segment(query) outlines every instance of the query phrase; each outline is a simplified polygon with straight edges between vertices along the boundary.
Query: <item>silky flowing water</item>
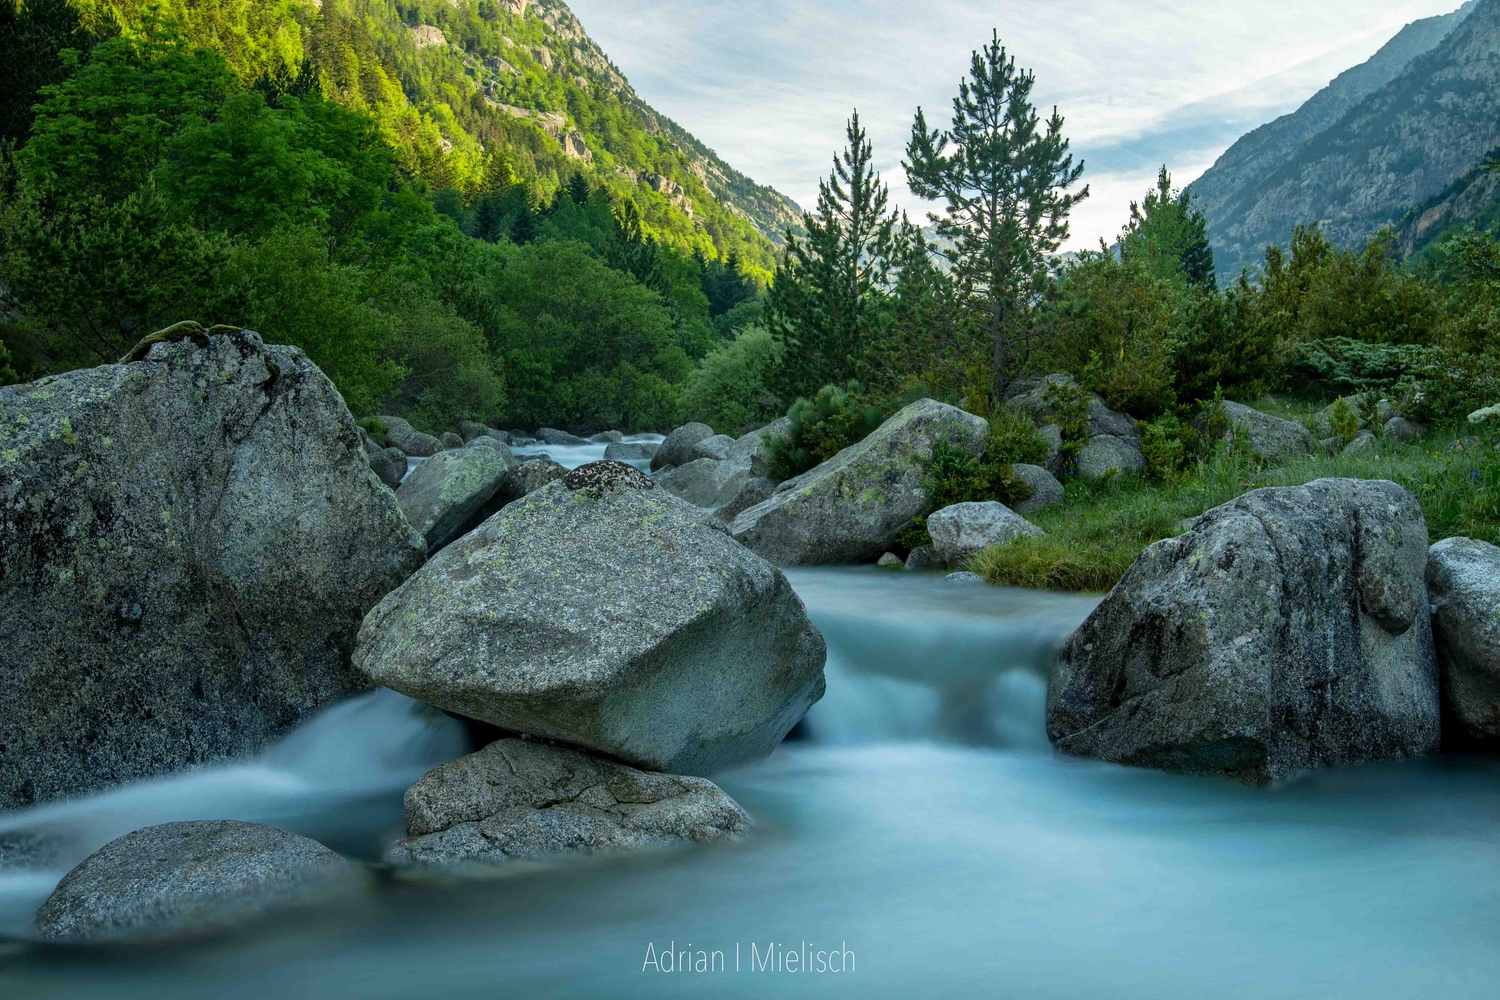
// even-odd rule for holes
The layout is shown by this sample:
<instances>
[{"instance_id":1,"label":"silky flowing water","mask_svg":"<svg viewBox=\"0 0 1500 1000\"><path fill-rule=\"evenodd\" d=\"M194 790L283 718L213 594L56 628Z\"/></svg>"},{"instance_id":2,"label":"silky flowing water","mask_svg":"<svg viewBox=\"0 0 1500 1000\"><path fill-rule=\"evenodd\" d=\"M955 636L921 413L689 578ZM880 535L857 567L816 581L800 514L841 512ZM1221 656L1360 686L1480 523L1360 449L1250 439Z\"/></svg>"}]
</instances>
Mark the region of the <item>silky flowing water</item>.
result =
<instances>
[{"instance_id":1,"label":"silky flowing water","mask_svg":"<svg viewBox=\"0 0 1500 1000\"><path fill-rule=\"evenodd\" d=\"M257 761L166 779L73 802L0 815L0 837L28 829L66 838L66 856L53 872L0 878L0 997L418 998L756 996L1103 998L1279 998L1493 997L1500 979L1500 766L1489 758L1444 758L1317 773L1269 791L1056 757L1043 734L1046 662L1092 607L1092 600L950 584L941 578L849 569L789 573L829 641L828 692L797 735L768 760L717 779L757 820L757 831L740 843L519 868L483 881L412 882L386 877L358 901L282 916L236 935L186 947L97 951L40 947L28 941L31 914L66 868L111 838L142 825L186 818L240 818L276 823L372 861L400 828L401 791L427 767L462 753L465 736L453 721L386 691L335 706ZM835 953L844 972L765 971L752 963L767 953ZM714 971L663 972L663 953L707 956Z\"/></svg>"}]
</instances>

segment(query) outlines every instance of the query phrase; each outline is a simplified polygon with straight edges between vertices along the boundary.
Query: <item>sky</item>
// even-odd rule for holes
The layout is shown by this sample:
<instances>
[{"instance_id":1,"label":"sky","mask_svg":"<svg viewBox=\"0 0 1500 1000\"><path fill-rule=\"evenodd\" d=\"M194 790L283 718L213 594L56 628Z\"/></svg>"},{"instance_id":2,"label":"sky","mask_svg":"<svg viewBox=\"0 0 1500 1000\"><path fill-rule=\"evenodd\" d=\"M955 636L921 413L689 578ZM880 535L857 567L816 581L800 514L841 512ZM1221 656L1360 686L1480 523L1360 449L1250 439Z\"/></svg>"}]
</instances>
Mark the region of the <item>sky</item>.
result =
<instances>
[{"instance_id":1,"label":"sky","mask_svg":"<svg viewBox=\"0 0 1500 1000\"><path fill-rule=\"evenodd\" d=\"M1114 238L1165 162L1180 185L1197 178L1238 136L1299 106L1340 72L1367 59L1408 21L1456 10L1462 0L951 0L935 3L884 0L568 0L575 14L647 102L679 123L742 172L810 207L842 141L849 112L858 107L894 201L918 219L930 208L909 194L900 164L917 106L926 108L930 124L945 123L971 54L997 31L1020 66L1036 72L1035 101L1045 109L1058 105L1076 156L1083 158L1092 196L1074 211L1070 249L1097 246L1100 237Z\"/></svg>"}]
</instances>

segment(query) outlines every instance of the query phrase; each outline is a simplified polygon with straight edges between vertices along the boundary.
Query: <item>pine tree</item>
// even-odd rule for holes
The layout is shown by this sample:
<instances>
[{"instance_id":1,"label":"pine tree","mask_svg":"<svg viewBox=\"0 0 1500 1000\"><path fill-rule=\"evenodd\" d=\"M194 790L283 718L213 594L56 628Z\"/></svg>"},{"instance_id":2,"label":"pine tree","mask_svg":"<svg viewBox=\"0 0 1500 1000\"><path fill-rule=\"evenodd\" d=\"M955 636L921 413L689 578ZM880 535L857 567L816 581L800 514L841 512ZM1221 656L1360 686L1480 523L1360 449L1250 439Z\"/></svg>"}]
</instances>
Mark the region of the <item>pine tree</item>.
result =
<instances>
[{"instance_id":1,"label":"pine tree","mask_svg":"<svg viewBox=\"0 0 1500 1000\"><path fill-rule=\"evenodd\" d=\"M954 276L963 294L982 315L990 350L991 405L997 404L1017 366L1014 347L1025 335L1025 317L1047 280L1049 258L1069 236L1068 216L1073 207L1088 196L1088 187L1069 193L1083 173L1083 163L1074 163L1057 109L1044 124L1030 99L1036 76L1018 69L995 33L992 42L972 56L970 78L961 83L949 130L929 129L924 111L918 109L905 162L913 194L944 203L944 214L931 216L939 237L954 248Z\"/></svg>"},{"instance_id":2,"label":"pine tree","mask_svg":"<svg viewBox=\"0 0 1500 1000\"><path fill-rule=\"evenodd\" d=\"M1194 287L1213 289L1216 285L1213 253L1208 239L1206 219L1189 192L1174 190L1168 169L1164 164L1160 171L1156 189L1148 193L1143 203L1131 202L1131 218L1121 238L1121 257L1127 261L1139 261L1160 277L1171 277L1180 274Z\"/></svg>"},{"instance_id":3,"label":"pine tree","mask_svg":"<svg viewBox=\"0 0 1500 1000\"><path fill-rule=\"evenodd\" d=\"M86 55L96 42L103 40L104 35L91 33L81 26L77 12L69 0L0 0L0 85L0 140L24 144L35 116L33 106L40 101L39 91L44 86L60 83L70 72L58 53L65 49L73 49Z\"/></svg>"},{"instance_id":4,"label":"pine tree","mask_svg":"<svg viewBox=\"0 0 1500 1000\"><path fill-rule=\"evenodd\" d=\"M846 126L847 148L835 158L832 174L820 184L816 214L804 215L805 240L789 234L785 262L780 266L766 304L767 326L785 349L784 364L776 376L776 391L786 396L810 396L824 385L844 383L853 377L869 347L878 337L895 237L896 216L888 207L888 189L874 169L872 147L856 110Z\"/></svg>"}]
</instances>

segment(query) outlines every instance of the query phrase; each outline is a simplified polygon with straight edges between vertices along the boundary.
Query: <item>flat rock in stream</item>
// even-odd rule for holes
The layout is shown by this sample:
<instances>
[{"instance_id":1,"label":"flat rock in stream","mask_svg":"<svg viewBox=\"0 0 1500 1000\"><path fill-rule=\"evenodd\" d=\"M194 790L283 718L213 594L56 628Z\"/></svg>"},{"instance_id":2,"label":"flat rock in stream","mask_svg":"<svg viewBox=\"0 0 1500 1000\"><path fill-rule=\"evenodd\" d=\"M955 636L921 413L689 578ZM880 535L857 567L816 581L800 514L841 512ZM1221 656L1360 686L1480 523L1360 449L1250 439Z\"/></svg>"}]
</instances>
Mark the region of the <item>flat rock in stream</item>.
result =
<instances>
[{"instance_id":1,"label":"flat rock in stream","mask_svg":"<svg viewBox=\"0 0 1500 1000\"><path fill-rule=\"evenodd\" d=\"M1309 768L1418 756L1438 749L1440 693L1426 589L1427 531L1421 509L1410 494L1390 481L1324 480L1301 487L1255 491L1201 516L1184 535L1152 545L1060 652L1049 686L1048 729L1059 750L1115 762L1266 782Z\"/></svg>"},{"instance_id":2,"label":"flat rock in stream","mask_svg":"<svg viewBox=\"0 0 1500 1000\"><path fill-rule=\"evenodd\" d=\"M685 843L714 841L738 837L751 828L750 818L727 794L706 779L645 772L575 750L508 738L431 771L407 791L405 799L408 838L391 847L385 859L392 864L449 867L501 864L518 860L538 860L567 855L657 849Z\"/></svg>"},{"instance_id":3,"label":"flat rock in stream","mask_svg":"<svg viewBox=\"0 0 1500 1000\"><path fill-rule=\"evenodd\" d=\"M174 822L142 829L114 840L82 862L65 877L36 914L35 927L42 941L58 944L108 944L156 942L209 936L365 883L362 869L315 841L271 826L235 821Z\"/></svg>"},{"instance_id":4,"label":"flat rock in stream","mask_svg":"<svg viewBox=\"0 0 1500 1000\"><path fill-rule=\"evenodd\" d=\"M823 693L824 642L782 572L729 538L721 524L658 487L644 473L621 463L602 462L584 467L509 506L439 554L365 619L354 661L377 682L437 707L506 729L580 746L650 770L702 775L767 755Z\"/></svg>"},{"instance_id":5,"label":"flat rock in stream","mask_svg":"<svg viewBox=\"0 0 1500 1000\"><path fill-rule=\"evenodd\" d=\"M0 810L258 752L324 705L369 686L348 661L354 636L365 613L425 560L425 546L369 467L356 426L334 385L297 348L265 346L254 332L216 332L203 348L190 341L156 344L143 361L78 371L0 390L0 707Z\"/></svg>"}]
</instances>

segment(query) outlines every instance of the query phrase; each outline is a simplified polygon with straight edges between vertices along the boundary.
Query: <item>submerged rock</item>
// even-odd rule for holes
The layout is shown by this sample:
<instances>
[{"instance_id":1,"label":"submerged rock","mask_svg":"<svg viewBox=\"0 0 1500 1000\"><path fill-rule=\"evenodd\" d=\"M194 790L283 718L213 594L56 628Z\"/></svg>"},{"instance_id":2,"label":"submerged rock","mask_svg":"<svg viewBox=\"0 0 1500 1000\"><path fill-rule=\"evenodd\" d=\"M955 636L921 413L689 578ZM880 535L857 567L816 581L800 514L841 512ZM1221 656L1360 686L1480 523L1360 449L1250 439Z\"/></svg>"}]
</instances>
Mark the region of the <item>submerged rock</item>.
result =
<instances>
[{"instance_id":1,"label":"submerged rock","mask_svg":"<svg viewBox=\"0 0 1500 1000\"><path fill-rule=\"evenodd\" d=\"M621 444L624 440L624 436L622 432L612 430L593 435L589 440L593 443L612 444Z\"/></svg>"},{"instance_id":2,"label":"submerged rock","mask_svg":"<svg viewBox=\"0 0 1500 1000\"><path fill-rule=\"evenodd\" d=\"M887 552L877 562L878 567L884 569L900 569L904 568L904 561L900 557L893 553Z\"/></svg>"},{"instance_id":3,"label":"submerged rock","mask_svg":"<svg viewBox=\"0 0 1500 1000\"><path fill-rule=\"evenodd\" d=\"M948 565L961 566L989 547L1007 544L1020 538L1045 536L1046 532L998 502L958 504L934 513L927 519L927 526L938 558Z\"/></svg>"},{"instance_id":4,"label":"submerged rock","mask_svg":"<svg viewBox=\"0 0 1500 1000\"><path fill-rule=\"evenodd\" d=\"M701 442L714 436L713 429L706 424L698 423L690 423L673 430L665 439L653 457L651 464L652 471L656 471L668 466L681 466L695 460L694 449Z\"/></svg>"},{"instance_id":5,"label":"submerged rock","mask_svg":"<svg viewBox=\"0 0 1500 1000\"><path fill-rule=\"evenodd\" d=\"M644 473L620 463L600 462L580 469L509 507L438 555L366 618L354 661L379 683L443 709L507 729L581 746L651 770L704 774L768 754L823 693L824 642L782 572L737 544L696 509L656 487Z\"/></svg>"},{"instance_id":6,"label":"submerged rock","mask_svg":"<svg viewBox=\"0 0 1500 1000\"><path fill-rule=\"evenodd\" d=\"M922 400L903 409L863 441L844 450L829 461L783 485L772 498L739 514L731 528L736 539L778 565L867 564L892 547L898 535L914 520L933 510L922 484L936 444L943 443L976 457L983 453L990 432L986 420L934 400Z\"/></svg>"},{"instance_id":7,"label":"submerged rock","mask_svg":"<svg viewBox=\"0 0 1500 1000\"><path fill-rule=\"evenodd\" d=\"M380 416L375 419L385 431L387 445L399 448L410 457L430 457L444 450L439 438L418 431L402 418L390 416Z\"/></svg>"},{"instance_id":8,"label":"submerged rock","mask_svg":"<svg viewBox=\"0 0 1500 1000\"><path fill-rule=\"evenodd\" d=\"M445 867L552 858L563 855L660 848L686 842L704 842L736 837L751 829L750 819L730 797L706 779L649 773L573 750L517 739L506 739L429 772L405 793L408 838L386 852L389 863Z\"/></svg>"},{"instance_id":9,"label":"submerged rock","mask_svg":"<svg viewBox=\"0 0 1500 1000\"><path fill-rule=\"evenodd\" d=\"M1408 492L1390 482L1323 480L1304 487L1256 491L1205 514L1187 534L1151 546L1062 650L1049 687L1048 729L1059 750L1121 763L1261 781L1280 779L1301 769L1420 755L1436 750L1440 731L1437 669L1426 597L1427 530L1420 508Z\"/></svg>"},{"instance_id":10,"label":"submerged rock","mask_svg":"<svg viewBox=\"0 0 1500 1000\"><path fill-rule=\"evenodd\" d=\"M144 362L96 367L0 390L0 692L0 810L259 751L325 704L369 685L347 658L364 613L424 562L425 546L367 464L353 420L333 384L296 348L265 346L253 332L214 334L203 348L189 341L154 346Z\"/></svg>"},{"instance_id":11,"label":"submerged rock","mask_svg":"<svg viewBox=\"0 0 1500 1000\"><path fill-rule=\"evenodd\" d=\"M1447 720L1444 735L1459 746L1500 747L1500 547L1468 538L1453 538L1438 542L1430 551L1427 576Z\"/></svg>"},{"instance_id":12,"label":"submerged rock","mask_svg":"<svg viewBox=\"0 0 1500 1000\"><path fill-rule=\"evenodd\" d=\"M271 826L233 821L173 822L135 831L108 844L70 871L35 915L35 927L42 941L64 944L139 943L205 936L228 930L293 906L306 904L337 890L361 885L363 870L317 842Z\"/></svg>"},{"instance_id":13,"label":"submerged rock","mask_svg":"<svg viewBox=\"0 0 1500 1000\"><path fill-rule=\"evenodd\" d=\"M938 554L935 545L927 544L912 550L909 554L904 567L907 570L916 572L939 571L948 569L946 562Z\"/></svg>"},{"instance_id":14,"label":"submerged rock","mask_svg":"<svg viewBox=\"0 0 1500 1000\"><path fill-rule=\"evenodd\" d=\"M408 520L425 538L429 554L435 552L459 537L470 525L472 520L502 487L514 468L513 459L496 448L474 446L443 453L424 462L412 472L397 490L397 497Z\"/></svg>"}]
</instances>

